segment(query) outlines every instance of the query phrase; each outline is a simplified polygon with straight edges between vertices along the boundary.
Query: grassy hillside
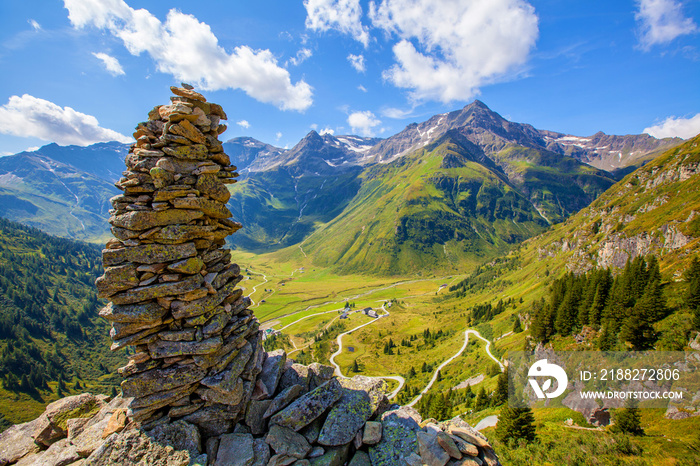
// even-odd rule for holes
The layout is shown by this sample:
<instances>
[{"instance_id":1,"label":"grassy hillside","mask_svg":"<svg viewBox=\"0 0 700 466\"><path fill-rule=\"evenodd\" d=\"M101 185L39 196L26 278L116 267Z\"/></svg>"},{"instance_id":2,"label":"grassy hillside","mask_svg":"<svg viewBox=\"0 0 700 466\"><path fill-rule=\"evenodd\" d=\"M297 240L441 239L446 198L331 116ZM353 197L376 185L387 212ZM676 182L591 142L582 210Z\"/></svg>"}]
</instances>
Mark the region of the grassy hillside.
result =
<instances>
[{"instance_id":1,"label":"grassy hillside","mask_svg":"<svg viewBox=\"0 0 700 466\"><path fill-rule=\"evenodd\" d=\"M77 169L71 165L56 161L38 154L24 153L13 156L0 158L0 216L32 226L54 235L98 243L104 243L110 234L106 220L109 216L109 199L119 192L112 183L87 172Z\"/></svg>"},{"instance_id":2,"label":"grassy hillside","mask_svg":"<svg viewBox=\"0 0 700 466\"><path fill-rule=\"evenodd\" d=\"M520 242L545 230L548 223L560 221L587 204L614 182L606 173L584 165L574 159L543 151L514 146L501 151L493 160L485 156L480 148L456 133L448 133L433 144L388 164L379 164L365 170L361 176L362 185L357 195L340 215L321 227L303 243L304 250L314 258L314 264L334 267L339 273L377 273L389 275L450 273L468 269L504 253Z\"/></svg>"},{"instance_id":3,"label":"grassy hillside","mask_svg":"<svg viewBox=\"0 0 700 466\"><path fill-rule=\"evenodd\" d=\"M45 405L61 396L85 390L107 393L120 382L115 370L122 361L123 355L113 355L109 350L109 330L106 322L96 316L102 304L95 294L94 281L102 272L100 247L49 236L35 229L0 218L0 383L0 421L4 426L33 419L42 412Z\"/></svg>"}]
</instances>

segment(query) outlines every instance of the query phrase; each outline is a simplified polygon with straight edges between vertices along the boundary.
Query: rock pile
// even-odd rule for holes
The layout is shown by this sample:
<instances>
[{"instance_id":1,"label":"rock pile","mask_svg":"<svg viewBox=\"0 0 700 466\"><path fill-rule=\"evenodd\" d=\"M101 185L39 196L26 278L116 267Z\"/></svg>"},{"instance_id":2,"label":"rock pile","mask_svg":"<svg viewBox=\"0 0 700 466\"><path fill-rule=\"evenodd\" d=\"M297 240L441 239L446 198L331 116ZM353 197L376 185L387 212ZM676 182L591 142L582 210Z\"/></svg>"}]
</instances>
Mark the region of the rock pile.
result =
<instances>
[{"instance_id":1,"label":"rock pile","mask_svg":"<svg viewBox=\"0 0 700 466\"><path fill-rule=\"evenodd\" d=\"M103 253L104 275L95 282L100 296L112 302L99 314L112 323L113 350L132 346L129 363L118 371L126 379L122 384L123 396L131 398L129 417L147 428L159 422L182 418L199 425L209 425L214 421L224 431L243 414L255 387L256 376L261 369L263 355L257 321L248 308L250 302L235 285L242 279L239 267L230 263L230 251L223 248L226 236L240 228L225 205L231 195L225 184L235 182L236 173L217 136L227 128L219 122L227 118L222 108L191 89L172 87L171 105L156 106L150 113L148 121L138 124L134 136L136 141L126 158L127 170L116 185L125 193L113 198L110 222L115 239L109 241Z\"/></svg>"},{"instance_id":2,"label":"rock pile","mask_svg":"<svg viewBox=\"0 0 700 466\"><path fill-rule=\"evenodd\" d=\"M113 236L102 253L106 273L95 283L101 296L112 301L99 314L112 323L113 350L128 348L129 363L118 371L124 378L121 395L110 401L107 397L84 394L53 402L37 420L11 427L0 435L0 464L77 466L127 464L162 466L206 465L223 466L329 466L460 465L467 466L500 464L485 438L458 418L442 423L423 422L414 408L389 407L384 380L360 376L336 379L332 367L314 363L306 367L287 358L283 350L264 352L258 322L249 309L250 301L236 286L241 279L239 266L230 263L231 251L223 249L225 237L239 228L224 205L230 196L225 186L237 176L218 139L226 116L221 108L185 85L173 89L172 104L153 108L147 121L136 126L136 142L126 159L127 169L118 185L125 193L114 198L111 221Z\"/></svg>"},{"instance_id":3,"label":"rock pile","mask_svg":"<svg viewBox=\"0 0 700 466\"><path fill-rule=\"evenodd\" d=\"M128 419L126 407L131 400L119 396L110 401L107 397L84 394L65 398L49 405L45 413L34 421L12 427L0 435L0 464L99 466L136 464L154 466L184 466L188 465L241 466L406 466L496 466L500 464L487 440L458 417L445 422L423 421L416 410L406 407L390 407L384 393L384 381L361 376L348 379L331 379L332 367L315 364L304 366L286 360L282 352L272 352L260 379L277 385L269 398L249 402L245 416L230 432L218 434L183 420L159 424L149 429L140 429Z\"/></svg>"}]
</instances>

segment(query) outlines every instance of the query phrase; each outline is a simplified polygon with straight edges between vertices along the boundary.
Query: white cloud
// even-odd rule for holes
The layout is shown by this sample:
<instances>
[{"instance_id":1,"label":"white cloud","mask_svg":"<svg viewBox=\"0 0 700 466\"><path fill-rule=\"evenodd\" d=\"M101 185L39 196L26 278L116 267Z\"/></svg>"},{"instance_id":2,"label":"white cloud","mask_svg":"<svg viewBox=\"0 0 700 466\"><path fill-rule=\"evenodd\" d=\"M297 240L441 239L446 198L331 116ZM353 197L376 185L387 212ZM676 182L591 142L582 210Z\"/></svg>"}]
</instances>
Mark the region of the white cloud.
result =
<instances>
[{"instance_id":1,"label":"white cloud","mask_svg":"<svg viewBox=\"0 0 700 466\"><path fill-rule=\"evenodd\" d=\"M351 35L356 40L360 42L367 48L370 38L368 28L361 24L362 10L359 0L304 0L304 5L307 11L306 27L310 29L323 32L332 29L336 29L343 33Z\"/></svg>"},{"instance_id":2,"label":"white cloud","mask_svg":"<svg viewBox=\"0 0 700 466\"><path fill-rule=\"evenodd\" d=\"M93 116L78 112L70 107L61 107L49 101L25 94L21 97L17 96L10 97L8 103L0 107L0 133L23 137L34 137L47 141L51 141L63 145L80 145L84 146L98 142L117 141L125 143L132 142L132 139L112 130L100 127L97 119Z\"/></svg>"},{"instance_id":3,"label":"white cloud","mask_svg":"<svg viewBox=\"0 0 700 466\"><path fill-rule=\"evenodd\" d=\"M347 58L350 63L355 70L359 72L365 72L366 70L365 64L364 57L363 55L357 55L349 54Z\"/></svg>"},{"instance_id":4,"label":"white cloud","mask_svg":"<svg viewBox=\"0 0 700 466\"><path fill-rule=\"evenodd\" d=\"M93 57L94 56L102 61L104 65L106 70L114 76L123 75L125 74L124 70L119 62L116 58L104 53L93 53Z\"/></svg>"},{"instance_id":5,"label":"white cloud","mask_svg":"<svg viewBox=\"0 0 700 466\"><path fill-rule=\"evenodd\" d=\"M395 119L404 119L410 117L413 113L413 109L408 110L404 110L397 108L390 107L388 108L384 108L381 112L384 117Z\"/></svg>"},{"instance_id":6,"label":"white cloud","mask_svg":"<svg viewBox=\"0 0 700 466\"><path fill-rule=\"evenodd\" d=\"M277 132L275 136L276 137L276 141L279 141L283 135L281 132Z\"/></svg>"},{"instance_id":7,"label":"white cloud","mask_svg":"<svg viewBox=\"0 0 700 466\"><path fill-rule=\"evenodd\" d=\"M691 138L699 134L700 134L700 112L693 117L689 118L674 117L672 116L664 120L661 124L646 128L642 131L656 138L675 137L679 137L685 139Z\"/></svg>"},{"instance_id":8,"label":"white cloud","mask_svg":"<svg viewBox=\"0 0 700 466\"><path fill-rule=\"evenodd\" d=\"M40 147L38 146L30 146L23 151L28 152L34 152L40 149Z\"/></svg>"},{"instance_id":9,"label":"white cloud","mask_svg":"<svg viewBox=\"0 0 700 466\"><path fill-rule=\"evenodd\" d=\"M312 52L310 49L306 48L302 48L297 52L296 56L289 59L289 63L295 66L299 65L312 56Z\"/></svg>"},{"instance_id":10,"label":"white cloud","mask_svg":"<svg viewBox=\"0 0 700 466\"><path fill-rule=\"evenodd\" d=\"M28 22L36 32L37 31L43 30L40 24L35 20L33 19L29 19Z\"/></svg>"},{"instance_id":11,"label":"white cloud","mask_svg":"<svg viewBox=\"0 0 700 466\"><path fill-rule=\"evenodd\" d=\"M314 123L310 125L310 129L317 130L318 128L318 124Z\"/></svg>"},{"instance_id":12,"label":"white cloud","mask_svg":"<svg viewBox=\"0 0 700 466\"><path fill-rule=\"evenodd\" d=\"M134 10L122 0L63 0L69 12L68 17L75 28L90 26L108 30L122 41L129 52L134 56L146 52L156 61L158 71L170 74L181 81L190 82L205 90L240 89L256 100L273 104L284 110L306 110L312 103L312 88L303 79L292 85L289 72L278 65L276 58L269 50L254 50L247 46L236 46L230 54L218 43L218 39L207 24L198 21L194 16L181 13L174 9L170 10L164 24L146 9Z\"/></svg>"},{"instance_id":13,"label":"white cloud","mask_svg":"<svg viewBox=\"0 0 700 466\"><path fill-rule=\"evenodd\" d=\"M381 121L377 119L371 111L357 111L359 112L354 112L349 115L347 121L351 128L353 133L359 134L363 136L375 136L374 128L381 125Z\"/></svg>"},{"instance_id":14,"label":"white cloud","mask_svg":"<svg viewBox=\"0 0 700 466\"><path fill-rule=\"evenodd\" d=\"M684 17L682 10L682 4L673 0L637 0L639 10L634 14L638 24L640 44L643 49L647 50L652 46L656 44L664 44L669 42L682 35L696 33L698 28L691 18Z\"/></svg>"},{"instance_id":15,"label":"white cloud","mask_svg":"<svg viewBox=\"0 0 700 466\"><path fill-rule=\"evenodd\" d=\"M335 131L332 129L328 127L325 128L318 132L322 136L327 134L331 135L334 135Z\"/></svg>"},{"instance_id":16,"label":"white cloud","mask_svg":"<svg viewBox=\"0 0 700 466\"><path fill-rule=\"evenodd\" d=\"M236 123L236 124L245 129L249 128L250 127L250 123L246 120L241 120Z\"/></svg>"},{"instance_id":17,"label":"white cloud","mask_svg":"<svg viewBox=\"0 0 700 466\"><path fill-rule=\"evenodd\" d=\"M356 88L359 90L365 93L369 91L362 85L360 85Z\"/></svg>"},{"instance_id":18,"label":"white cloud","mask_svg":"<svg viewBox=\"0 0 700 466\"><path fill-rule=\"evenodd\" d=\"M493 82L525 63L538 37L538 19L532 6L524 0L479 0L455 2L436 2L432 0L382 0L380 4L370 3L369 15L374 26L397 36L401 40L392 47L397 63L384 73L384 77L398 87L409 89L414 100L438 100L445 103L456 100L468 100L477 94L480 86Z\"/></svg>"}]
</instances>

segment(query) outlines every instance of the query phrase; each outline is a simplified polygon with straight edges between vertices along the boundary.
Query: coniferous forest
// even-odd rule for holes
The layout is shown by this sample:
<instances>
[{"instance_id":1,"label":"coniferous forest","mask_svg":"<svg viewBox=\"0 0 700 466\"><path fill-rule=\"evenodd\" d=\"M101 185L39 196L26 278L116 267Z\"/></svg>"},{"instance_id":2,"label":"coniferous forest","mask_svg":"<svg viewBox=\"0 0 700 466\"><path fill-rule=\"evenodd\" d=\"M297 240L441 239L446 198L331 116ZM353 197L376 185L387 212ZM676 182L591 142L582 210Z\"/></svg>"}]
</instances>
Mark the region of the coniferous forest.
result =
<instances>
[{"instance_id":1,"label":"coniferous forest","mask_svg":"<svg viewBox=\"0 0 700 466\"><path fill-rule=\"evenodd\" d=\"M696 257L686 272L680 284L663 283L657 258L652 255L645 257L638 257L631 261L616 275L609 269L596 268L582 275L569 273L553 282L549 288L547 298L534 302L531 331L534 339L539 342L549 342L555 335L564 336L576 334L586 327L599 331L595 346L601 350L640 350L653 349L680 350L687 342L687 332L700 326L700 261ZM686 325L674 328L660 329L658 324L675 310L693 314ZM683 296L676 300L676 310L668 304L667 294ZM674 340L678 340L678 345L674 345Z\"/></svg>"},{"instance_id":2,"label":"coniferous forest","mask_svg":"<svg viewBox=\"0 0 700 466\"><path fill-rule=\"evenodd\" d=\"M107 393L120 382L113 376L120 357L109 352L107 323L96 316L103 303L97 297L93 282L102 272L101 256L99 247L47 235L34 228L0 218L0 381L3 389L14 396L27 396L42 404L86 387ZM4 396L5 403L15 401Z\"/></svg>"}]
</instances>

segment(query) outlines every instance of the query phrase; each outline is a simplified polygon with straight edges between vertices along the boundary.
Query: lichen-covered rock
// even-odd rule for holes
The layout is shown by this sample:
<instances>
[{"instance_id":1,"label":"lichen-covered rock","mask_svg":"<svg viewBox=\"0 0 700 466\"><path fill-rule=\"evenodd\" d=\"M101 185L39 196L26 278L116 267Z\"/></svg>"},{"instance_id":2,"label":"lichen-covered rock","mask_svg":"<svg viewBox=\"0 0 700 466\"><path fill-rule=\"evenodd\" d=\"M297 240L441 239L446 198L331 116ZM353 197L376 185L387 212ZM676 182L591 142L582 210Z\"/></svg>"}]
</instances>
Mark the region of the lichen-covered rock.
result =
<instances>
[{"instance_id":1,"label":"lichen-covered rock","mask_svg":"<svg viewBox=\"0 0 700 466\"><path fill-rule=\"evenodd\" d=\"M369 456L366 452L359 450L354 455L350 462L349 461L348 466L372 466Z\"/></svg>"},{"instance_id":2,"label":"lichen-covered rock","mask_svg":"<svg viewBox=\"0 0 700 466\"><path fill-rule=\"evenodd\" d=\"M347 460L350 444L341 446L328 448L324 454L318 457L310 459L311 466L343 466Z\"/></svg>"},{"instance_id":3,"label":"lichen-covered rock","mask_svg":"<svg viewBox=\"0 0 700 466\"><path fill-rule=\"evenodd\" d=\"M272 425L264 441L274 450L276 454L291 456L300 459L304 458L310 451L311 447L303 435L299 434L291 429L277 425Z\"/></svg>"},{"instance_id":4,"label":"lichen-covered rock","mask_svg":"<svg viewBox=\"0 0 700 466\"><path fill-rule=\"evenodd\" d=\"M369 449L369 453L373 466L392 466L400 463L401 460L407 457L416 450L417 446L416 434L420 429L421 416L415 409L408 407L400 407L400 408L384 413L381 420L382 424L382 438L380 442Z\"/></svg>"},{"instance_id":5,"label":"lichen-covered rock","mask_svg":"<svg viewBox=\"0 0 700 466\"><path fill-rule=\"evenodd\" d=\"M262 416L265 418L269 417L275 414L279 411L287 406L296 399L303 393L303 387L300 385L294 385L279 392L279 394L272 400L268 403L268 407Z\"/></svg>"},{"instance_id":6,"label":"lichen-covered rock","mask_svg":"<svg viewBox=\"0 0 700 466\"><path fill-rule=\"evenodd\" d=\"M331 409L320 433L318 441L321 445L330 446L339 446L350 442L374 413L379 406L384 395L385 382L381 379L371 378L357 375L354 379L344 379L339 382L343 387L343 396Z\"/></svg>"},{"instance_id":7,"label":"lichen-covered rock","mask_svg":"<svg viewBox=\"0 0 700 466\"><path fill-rule=\"evenodd\" d=\"M190 453L186 450L182 451L174 450L172 446L168 446L156 441L140 430L132 430L116 435L110 436L102 446L97 449L86 459L84 466L112 466L118 464L125 464L157 466L187 466L190 462Z\"/></svg>"},{"instance_id":8,"label":"lichen-covered rock","mask_svg":"<svg viewBox=\"0 0 700 466\"><path fill-rule=\"evenodd\" d=\"M319 417L323 412L334 404L343 394L343 389L339 382L335 379L331 380L299 398L287 407L273 416L270 420L270 424L277 424L298 431Z\"/></svg>"}]
</instances>

